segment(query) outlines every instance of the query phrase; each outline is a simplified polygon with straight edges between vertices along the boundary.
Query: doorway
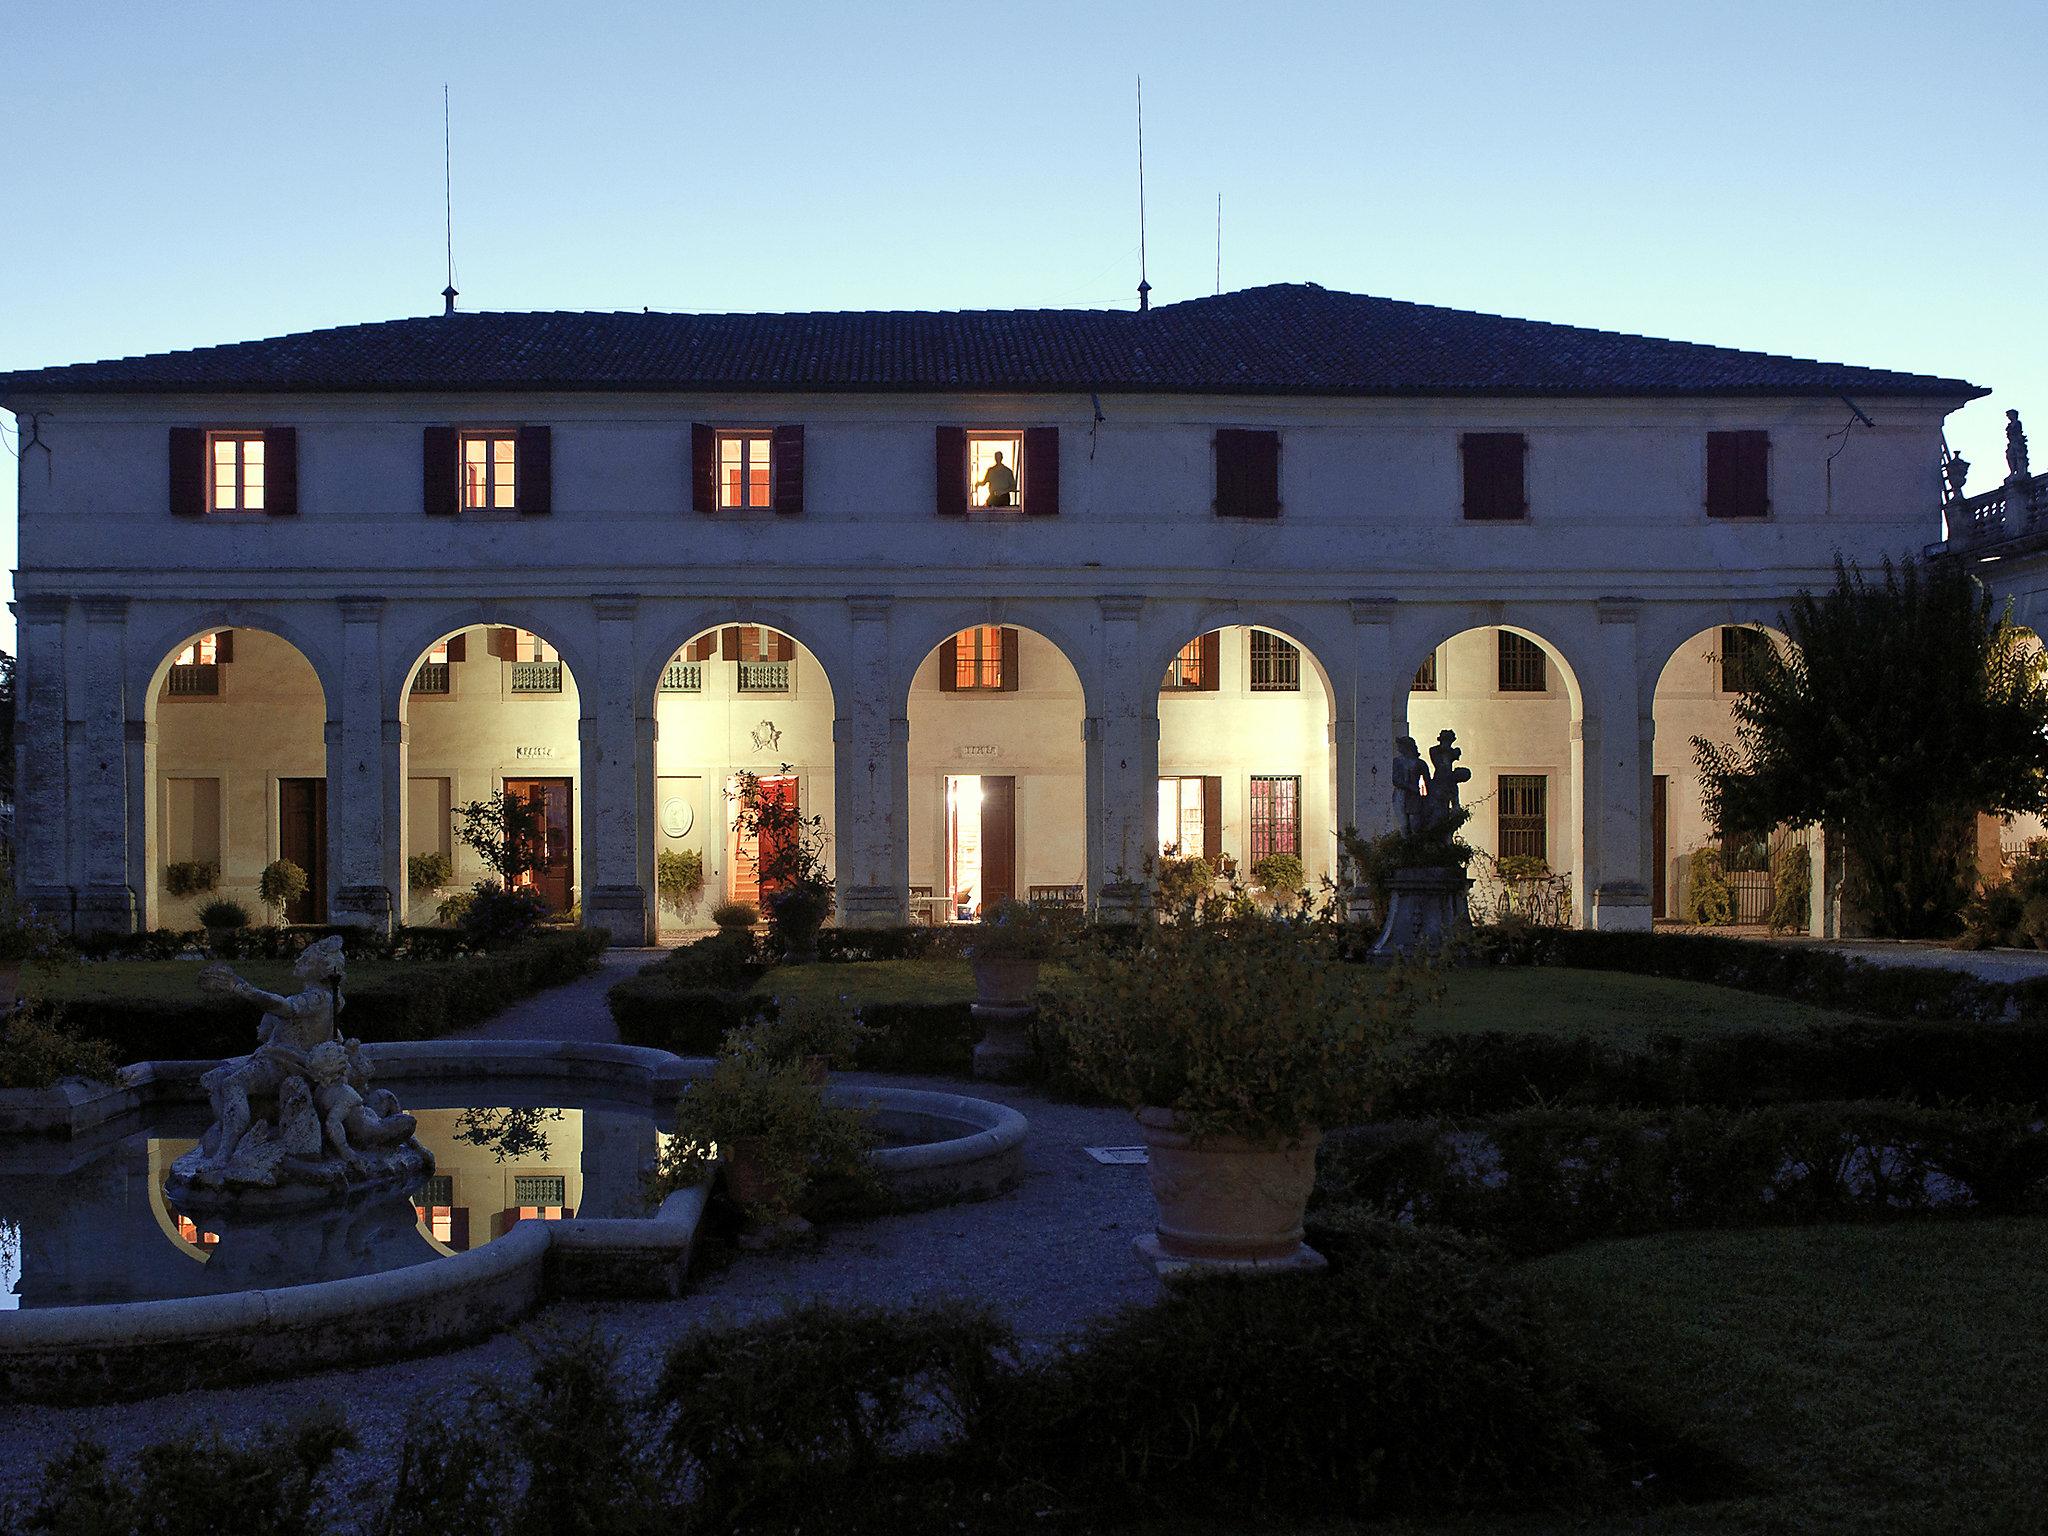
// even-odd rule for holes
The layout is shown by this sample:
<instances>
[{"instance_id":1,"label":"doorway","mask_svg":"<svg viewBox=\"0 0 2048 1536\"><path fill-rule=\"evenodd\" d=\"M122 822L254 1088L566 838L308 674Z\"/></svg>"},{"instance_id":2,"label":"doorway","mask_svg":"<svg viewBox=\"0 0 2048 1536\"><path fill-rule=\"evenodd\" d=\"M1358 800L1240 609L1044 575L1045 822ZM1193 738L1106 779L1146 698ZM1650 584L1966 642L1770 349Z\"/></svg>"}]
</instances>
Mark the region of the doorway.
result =
<instances>
[{"instance_id":1,"label":"doorway","mask_svg":"<svg viewBox=\"0 0 2048 1536\"><path fill-rule=\"evenodd\" d=\"M574 846L573 781L565 777L504 780L506 796L522 801L531 813L527 835L527 855L532 867L517 883L535 890L553 913L567 913L573 905Z\"/></svg>"},{"instance_id":2,"label":"doorway","mask_svg":"<svg viewBox=\"0 0 2048 1536\"><path fill-rule=\"evenodd\" d=\"M325 777L279 778L279 857L298 866L306 874L306 889L283 909L286 923L320 925L328 922L327 861L327 789Z\"/></svg>"},{"instance_id":3,"label":"doorway","mask_svg":"<svg viewBox=\"0 0 2048 1536\"><path fill-rule=\"evenodd\" d=\"M740 828L741 810L736 786L727 790L732 829L729 864L729 900L761 907L764 896L773 893L773 880L765 891L761 871L764 865L773 870L783 857L786 841L791 835L789 828L772 824L776 822L794 822L801 813L798 781L794 775L761 776L756 779L758 802L764 808L787 807L789 816L770 816L771 825L762 834Z\"/></svg>"},{"instance_id":4,"label":"doorway","mask_svg":"<svg viewBox=\"0 0 2048 1536\"><path fill-rule=\"evenodd\" d=\"M948 916L955 921L970 921L980 916L991 905L1016 898L1016 778L1009 775L948 776L945 783Z\"/></svg>"},{"instance_id":5,"label":"doorway","mask_svg":"<svg viewBox=\"0 0 2048 1536\"><path fill-rule=\"evenodd\" d=\"M1668 908L1668 775L1654 775L1652 783L1652 816L1653 918L1665 918L1671 915Z\"/></svg>"}]
</instances>

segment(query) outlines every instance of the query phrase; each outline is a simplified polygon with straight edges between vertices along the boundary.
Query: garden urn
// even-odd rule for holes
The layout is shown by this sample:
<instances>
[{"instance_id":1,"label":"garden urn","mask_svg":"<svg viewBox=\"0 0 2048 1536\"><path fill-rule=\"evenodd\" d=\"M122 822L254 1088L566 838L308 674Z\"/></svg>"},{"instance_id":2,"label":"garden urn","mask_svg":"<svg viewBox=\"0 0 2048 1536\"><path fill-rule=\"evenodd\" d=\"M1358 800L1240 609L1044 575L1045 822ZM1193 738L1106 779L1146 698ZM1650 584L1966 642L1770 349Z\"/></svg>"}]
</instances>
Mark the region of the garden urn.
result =
<instances>
[{"instance_id":1,"label":"garden urn","mask_svg":"<svg viewBox=\"0 0 2048 1536\"><path fill-rule=\"evenodd\" d=\"M1288 1143L1226 1135L1191 1138L1171 1110L1147 1106L1136 1113L1148 1154L1148 1174L1158 1210L1157 1232L1139 1237L1133 1246L1164 1275L1191 1270L1272 1271L1321 1268L1325 1260L1303 1242L1303 1219L1314 1176L1320 1131L1311 1131Z\"/></svg>"},{"instance_id":2,"label":"garden urn","mask_svg":"<svg viewBox=\"0 0 2048 1536\"><path fill-rule=\"evenodd\" d=\"M974 1075L983 1080L1014 1081L1026 1074L1033 1054L1029 1033L1041 960L1034 958L990 957L973 961L976 991L971 1015L984 1034L974 1051Z\"/></svg>"}]
</instances>

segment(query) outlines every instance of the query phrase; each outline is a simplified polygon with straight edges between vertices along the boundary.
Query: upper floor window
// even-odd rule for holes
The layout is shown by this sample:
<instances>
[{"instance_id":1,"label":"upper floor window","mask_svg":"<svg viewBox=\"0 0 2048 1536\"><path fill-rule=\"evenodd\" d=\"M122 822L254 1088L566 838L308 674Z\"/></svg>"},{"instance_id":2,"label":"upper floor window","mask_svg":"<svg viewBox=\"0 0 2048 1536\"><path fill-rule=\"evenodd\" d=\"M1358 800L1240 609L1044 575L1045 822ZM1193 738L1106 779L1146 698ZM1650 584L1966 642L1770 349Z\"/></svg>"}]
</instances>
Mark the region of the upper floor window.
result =
<instances>
[{"instance_id":1,"label":"upper floor window","mask_svg":"<svg viewBox=\"0 0 2048 1536\"><path fill-rule=\"evenodd\" d=\"M1438 654L1434 648L1420 664L1411 683L1411 691L1422 692L1435 692L1439 690Z\"/></svg>"},{"instance_id":2,"label":"upper floor window","mask_svg":"<svg viewBox=\"0 0 2048 1536\"><path fill-rule=\"evenodd\" d=\"M1502 629L1498 635L1498 686L1500 692L1546 692L1548 688L1546 657L1541 647L1524 636Z\"/></svg>"},{"instance_id":3,"label":"upper floor window","mask_svg":"<svg viewBox=\"0 0 2048 1536\"><path fill-rule=\"evenodd\" d=\"M1015 691L1017 684L1018 631L1001 626L982 625L958 632L942 645L940 657L940 687L942 691Z\"/></svg>"},{"instance_id":4,"label":"upper floor window","mask_svg":"<svg viewBox=\"0 0 2048 1536\"><path fill-rule=\"evenodd\" d=\"M772 437L768 431L720 431L717 436L718 462L718 507L723 509L772 507Z\"/></svg>"},{"instance_id":5,"label":"upper floor window","mask_svg":"<svg viewBox=\"0 0 2048 1536\"><path fill-rule=\"evenodd\" d=\"M1525 468L1526 440L1521 433L1465 433L1460 440L1463 475L1463 515L1470 520L1520 520L1527 516Z\"/></svg>"},{"instance_id":6,"label":"upper floor window","mask_svg":"<svg viewBox=\"0 0 2048 1536\"><path fill-rule=\"evenodd\" d=\"M1769 516L1769 434L1765 431L1712 431L1707 434L1706 511L1710 517L1759 518Z\"/></svg>"},{"instance_id":7,"label":"upper floor window","mask_svg":"<svg viewBox=\"0 0 2048 1536\"><path fill-rule=\"evenodd\" d=\"M1720 664L1720 689L1727 693L1746 693L1756 688L1772 651L1772 645L1768 635L1762 630L1737 626L1724 626L1721 631Z\"/></svg>"},{"instance_id":8,"label":"upper floor window","mask_svg":"<svg viewBox=\"0 0 2048 1536\"><path fill-rule=\"evenodd\" d=\"M1021 506L1021 477L1023 462L1023 435L1019 432L969 432L968 440L969 505L974 508L1015 509Z\"/></svg>"},{"instance_id":9,"label":"upper floor window","mask_svg":"<svg viewBox=\"0 0 2048 1536\"><path fill-rule=\"evenodd\" d=\"M200 637L179 651L173 658L165 683L166 694L175 697L211 697L220 694L221 667L233 658L233 631L222 631Z\"/></svg>"},{"instance_id":10,"label":"upper floor window","mask_svg":"<svg viewBox=\"0 0 2048 1536\"><path fill-rule=\"evenodd\" d=\"M465 432L459 433L461 506L465 510L514 510L517 506L517 460L515 435L509 432Z\"/></svg>"},{"instance_id":11,"label":"upper floor window","mask_svg":"<svg viewBox=\"0 0 2048 1536\"><path fill-rule=\"evenodd\" d=\"M1218 691L1220 677L1220 639L1218 631L1210 631L1188 642L1169 665L1161 684L1161 691Z\"/></svg>"},{"instance_id":12,"label":"upper floor window","mask_svg":"<svg viewBox=\"0 0 2048 1536\"><path fill-rule=\"evenodd\" d=\"M416 695L449 695L452 691L451 663L463 659L465 635L458 634L433 644L416 670L411 685L411 692Z\"/></svg>"},{"instance_id":13,"label":"upper floor window","mask_svg":"<svg viewBox=\"0 0 2048 1536\"><path fill-rule=\"evenodd\" d=\"M1022 429L943 426L937 428L936 510L942 514L963 514L972 511L1050 515L1059 511L1058 429L1051 427Z\"/></svg>"},{"instance_id":14,"label":"upper floor window","mask_svg":"<svg viewBox=\"0 0 2048 1536\"><path fill-rule=\"evenodd\" d=\"M266 472L265 467L265 438L262 432L212 432L207 437L211 468L209 511L265 511Z\"/></svg>"},{"instance_id":15,"label":"upper floor window","mask_svg":"<svg viewBox=\"0 0 2048 1536\"><path fill-rule=\"evenodd\" d=\"M1217 515L1256 518L1276 518L1280 512L1278 467L1279 433L1271 430L1219 429L1214 438L1216 483L1214 504Z\"/></svg>"},{"instance_id":16,"label":"upper floor window","mask_svg":"<svg viewBox=\"0 0 2048 1536\"><path fill-rule=\"evenodd\" d=\"M1299 691L1301 686L1300 651L1282 637L1263 630L1253 629L1250 638L1250 687L1252 691Z\"/></svg>"}]
</instances>

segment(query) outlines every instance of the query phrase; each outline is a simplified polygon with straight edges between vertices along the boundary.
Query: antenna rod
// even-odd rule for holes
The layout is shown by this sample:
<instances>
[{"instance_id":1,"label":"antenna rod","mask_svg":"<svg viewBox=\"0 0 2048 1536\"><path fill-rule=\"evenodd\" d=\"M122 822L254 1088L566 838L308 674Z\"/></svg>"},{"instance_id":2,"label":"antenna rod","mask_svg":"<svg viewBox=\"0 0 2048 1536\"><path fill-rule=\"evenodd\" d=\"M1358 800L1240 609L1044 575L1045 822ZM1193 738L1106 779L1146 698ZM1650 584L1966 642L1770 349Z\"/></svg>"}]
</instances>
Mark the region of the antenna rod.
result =
<instances>
[{"instance_id":1,"label":"antenna rod","mask_svg":"<svg viewBox=\"0 0 2048 1536\"><path fill-rule=\"evenodd\" d=\"M1150 285L1147 276L1145 233L1145 200L1142 107L1142 75L1137 77L1137 124L1139 189L1141 280L1138 288L1139 308L1141 312L1149 308Z\"/></svg>"},{"instance_id":2,"label":"antenna rod","mask_svg":"<svg viewBox=\"0 0 2048 1536\"><path fill-rule=\"evenodd\" d=\"M1215 292L1220 295L1221 244L1223 196L1219 191L1217 200L1216 241Z\"/></svg>"},{"instance_id":3,"label":"antenna rod","mask_svg":"<svg viewBox=\"0 0 2048 1536\"><path fill-rule=\"evenodd\" d=\"M444 206L447 271L447 285L443 292L444 302L444 314L454 314L458 292L454 285L454 274L452 252L452 139L450 129L449 96L448 84L444 81Z\"/></svg>"}]
</instances>

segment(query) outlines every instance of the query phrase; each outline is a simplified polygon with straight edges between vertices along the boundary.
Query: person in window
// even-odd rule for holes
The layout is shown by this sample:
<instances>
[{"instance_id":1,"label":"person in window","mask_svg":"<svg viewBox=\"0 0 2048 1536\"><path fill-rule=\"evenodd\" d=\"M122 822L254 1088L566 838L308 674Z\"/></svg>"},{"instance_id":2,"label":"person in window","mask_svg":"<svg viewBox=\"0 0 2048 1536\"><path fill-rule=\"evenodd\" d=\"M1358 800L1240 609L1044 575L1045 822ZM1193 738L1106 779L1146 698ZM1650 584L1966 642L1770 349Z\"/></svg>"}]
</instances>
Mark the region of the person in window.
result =
<instances>
[{"instance_id":1,"label":"person in window","mask_svg":"<svg viewBox=\"0 0 2048 1536\"><path fill-rule=\"evenodd\" d=\"M1005 464L1002 451L996 450L993 456L993 462L978 484L978 488L986 488L987 496L984 505L990 507L1007 507L1011 505L1016 486L1015 472Z\"/></svg>"}]
</instances>

